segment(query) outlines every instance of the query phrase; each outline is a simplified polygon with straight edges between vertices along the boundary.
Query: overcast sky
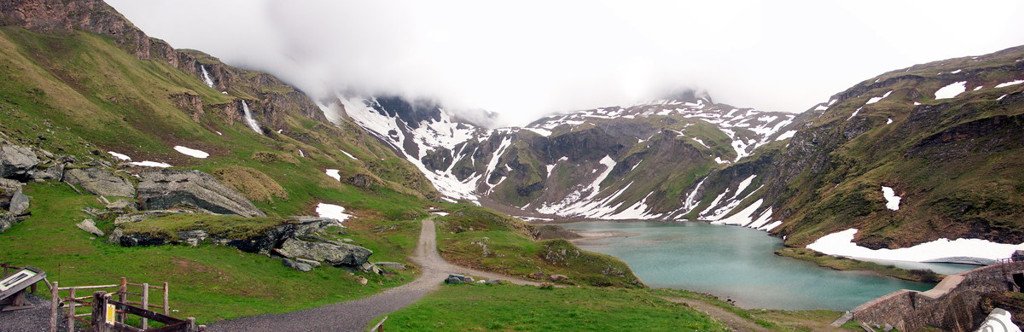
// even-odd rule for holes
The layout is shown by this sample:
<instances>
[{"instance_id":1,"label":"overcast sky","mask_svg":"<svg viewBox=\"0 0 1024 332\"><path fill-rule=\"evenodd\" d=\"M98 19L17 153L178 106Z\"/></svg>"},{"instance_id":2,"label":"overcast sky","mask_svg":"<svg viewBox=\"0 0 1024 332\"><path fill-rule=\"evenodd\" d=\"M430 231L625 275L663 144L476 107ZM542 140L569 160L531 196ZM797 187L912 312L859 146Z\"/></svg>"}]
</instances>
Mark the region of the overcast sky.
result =
<instances>
[{"instance_id":1,"label":"overcast sky","mask_svg":"<svg viewBox=\"0 0 1024 332\"><path fill-rule=\"evenodd\" d=\"M719 102L768 110L800 112L861 81L890 70L935 60L988 53L1024 43L1024 1L822 1L610 1L588 0L556 1L467 1L164 0L105 0L153 37L163 38L175 47L198 49L218 57L229 64L267 71L319 98L343 90L434 97L452 109L481 108L500 113L503 125L522 125L548 113L630 103L654 98L668 90L684 87L703 87Z\"/></svg>"}]
</instances>

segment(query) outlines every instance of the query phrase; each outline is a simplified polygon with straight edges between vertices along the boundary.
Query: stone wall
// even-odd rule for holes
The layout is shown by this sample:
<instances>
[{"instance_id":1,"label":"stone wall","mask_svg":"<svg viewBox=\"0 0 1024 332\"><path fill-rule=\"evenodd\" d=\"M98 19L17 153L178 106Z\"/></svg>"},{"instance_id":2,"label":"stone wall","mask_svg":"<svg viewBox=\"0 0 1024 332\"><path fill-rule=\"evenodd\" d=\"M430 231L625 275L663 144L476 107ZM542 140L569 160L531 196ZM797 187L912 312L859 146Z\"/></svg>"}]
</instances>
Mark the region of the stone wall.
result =
<instances>
[{"instance_id":1,"label":"stone wall","mask_svg":"<svg viewBox=\"0 0 1024 332\"><path fill-rule=\"evenodd\" d=\"M881 326L890 325L902 331L916 331L929 326L951 331L971 331L988 315L979 305L982 295L989 292L1019 290L1012 282L1012 273L1024 273L1024 262L1013 262L982 267L956 275L948 276L931 290L924 292L905 290L897 291L868 302L853 310L853 319L870 325Z\"/></svg>"}]
</instances>

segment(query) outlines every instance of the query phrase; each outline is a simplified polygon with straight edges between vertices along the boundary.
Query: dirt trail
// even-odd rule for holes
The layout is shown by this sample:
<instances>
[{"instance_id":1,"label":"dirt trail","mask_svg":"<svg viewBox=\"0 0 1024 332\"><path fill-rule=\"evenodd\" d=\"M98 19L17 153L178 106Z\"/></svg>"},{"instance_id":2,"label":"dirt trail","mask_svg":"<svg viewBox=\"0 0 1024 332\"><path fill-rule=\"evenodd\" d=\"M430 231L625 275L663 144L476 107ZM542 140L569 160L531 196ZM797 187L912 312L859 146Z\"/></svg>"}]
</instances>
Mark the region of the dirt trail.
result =
<instances>
[{"instance_id":1,"label":"dirt trail","mask_svg":"<svg viewBox=\"0 0 1024 332\"><path fill-rule=\"evenodd\" d=\"M675 303L684 304L696 310L706 314L728 326L735 331L753 331L760 332L769 330L736 314L717 306L700 301L682 298L665 298L665 300Z\"/></svg>"},{"instance_id":2,"label":"dirt trail","mask_svg":"<svg viewBox=\"0 0 1024 332\"><path fill-rule=\"evenodd\" d=\"M525 285L539 285L539 283L488 272L476 270L450 264L440 256L437 248L435 223L432 217L423 220L419 240L411 260L421 268L421 275L412 282L363 299L283 314L257 316L219 322L208 327L208 331L362 331L377 317L400 309L413 303L432 291L437 290L447 275L455 273L490 279L499 279L516 284Z\"/></svg>"}]
</instances>

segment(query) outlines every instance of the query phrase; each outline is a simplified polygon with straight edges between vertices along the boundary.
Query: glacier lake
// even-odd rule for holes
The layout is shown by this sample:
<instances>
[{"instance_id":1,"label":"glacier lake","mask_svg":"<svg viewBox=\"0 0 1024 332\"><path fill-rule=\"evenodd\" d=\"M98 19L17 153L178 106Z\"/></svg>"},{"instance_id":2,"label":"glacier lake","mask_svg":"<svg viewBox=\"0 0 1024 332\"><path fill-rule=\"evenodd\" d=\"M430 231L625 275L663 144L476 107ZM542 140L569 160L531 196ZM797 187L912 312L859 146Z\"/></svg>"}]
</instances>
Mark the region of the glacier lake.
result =
<instances>
[{"instance_id":1,"label":"glacier lake","mask_svg":"<svg viewBox=\"0 0 1024 332\"><path fill-rule=\"evenodd\" d=\"M782 241L762 231L735 226L713 225L701 222L660 223L656 222L620 222L595 221L562 224L562 226L586 237L575 241L581 248L618 257L627 263L638 277L651 287L682 289L713 294L723 299L732 299L741 307L791 310L816 309L849 310L872 299L899 289L926 290L932 288L932 284L905 281L864 272L832 270L807 262L775 255L774 251L782 247ZM916 268L929 268L940 273L955 273L972 267L950 264L924 264L915 263L901 265Z\"/></svg>"}]
</instances>

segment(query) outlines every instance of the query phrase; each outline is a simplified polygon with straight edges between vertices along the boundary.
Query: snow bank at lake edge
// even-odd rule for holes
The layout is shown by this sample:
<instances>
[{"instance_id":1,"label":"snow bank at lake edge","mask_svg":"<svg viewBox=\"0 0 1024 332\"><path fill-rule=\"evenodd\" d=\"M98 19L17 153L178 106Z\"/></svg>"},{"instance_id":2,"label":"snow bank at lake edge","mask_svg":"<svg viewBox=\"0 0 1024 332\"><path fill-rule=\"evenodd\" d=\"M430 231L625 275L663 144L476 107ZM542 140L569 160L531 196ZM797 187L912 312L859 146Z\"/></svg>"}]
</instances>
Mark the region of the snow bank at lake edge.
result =
<instances>
[{"instance_id":1,"label":"snow bank at lake edge","mask_svg":"<svg viewBox=\"0 0 1024 332\"><path fill-rule=\"evenodd\" d=\"M854 237L859 229L851 228L846 230L826 235L805 247L824 254L851 258L919 262L941 262L964 257L976 258L984 260L995 260L1009 258L1015 250L1024 250L1024 244L1002 244L980 239L959 239L951 240L944 238L906 248L890 249L872 249L860 246L853 242Z\"/></svg>"}]
</instances>

